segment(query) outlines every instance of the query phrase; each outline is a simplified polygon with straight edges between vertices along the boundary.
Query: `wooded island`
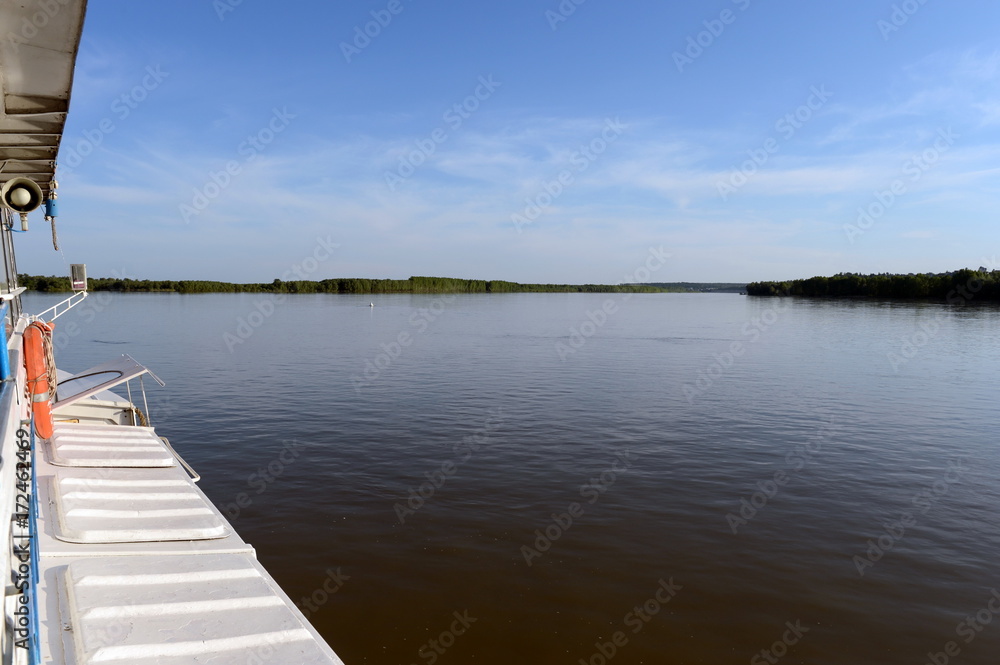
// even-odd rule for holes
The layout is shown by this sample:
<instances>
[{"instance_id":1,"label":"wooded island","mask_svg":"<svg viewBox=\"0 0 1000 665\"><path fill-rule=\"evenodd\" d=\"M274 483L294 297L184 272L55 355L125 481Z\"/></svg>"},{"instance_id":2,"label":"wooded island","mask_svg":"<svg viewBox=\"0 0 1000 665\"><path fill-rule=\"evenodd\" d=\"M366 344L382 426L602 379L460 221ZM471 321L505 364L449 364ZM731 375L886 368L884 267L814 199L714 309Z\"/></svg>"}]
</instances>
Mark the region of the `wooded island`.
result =
<instances>
[{"instance_id":1,"label":"wooded island","mask_svg":"<svg viewBox=\"0 0 1000 665\"><path fill-rule=\"evenodd\" d=\"M860 297L892 299L927 299L952 301L1000 301L1000 270L988 270L981 266L978 270L964 269L952 272L933 274L927 273L902 275L886 273L865 275L853 273L841 273L831 277L818 277L780 282L771 281L750 283L746 288L747 295L762 296Z\"/></svg>"}]
</instances>

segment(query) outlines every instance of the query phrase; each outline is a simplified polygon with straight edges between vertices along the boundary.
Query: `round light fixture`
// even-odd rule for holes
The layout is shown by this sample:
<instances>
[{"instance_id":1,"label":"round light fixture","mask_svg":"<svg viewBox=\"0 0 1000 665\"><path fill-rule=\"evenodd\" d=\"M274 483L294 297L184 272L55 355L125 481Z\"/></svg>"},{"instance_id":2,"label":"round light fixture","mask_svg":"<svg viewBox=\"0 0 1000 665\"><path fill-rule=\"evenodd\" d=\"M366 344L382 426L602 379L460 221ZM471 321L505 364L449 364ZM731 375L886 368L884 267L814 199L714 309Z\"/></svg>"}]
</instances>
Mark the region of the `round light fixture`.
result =
<instances>
[{"instance_id":1,"label":"round light fixture","mask_svg":"<svg viewBox=\"0 0 1000 665\"><path fill-rule=\"evenodd\" d=\"M23 187L17 187L10 194L10 199L13 204L19 207L27 206L32 201L32 193L27 189Z\"/></svg>"}]
</instances>

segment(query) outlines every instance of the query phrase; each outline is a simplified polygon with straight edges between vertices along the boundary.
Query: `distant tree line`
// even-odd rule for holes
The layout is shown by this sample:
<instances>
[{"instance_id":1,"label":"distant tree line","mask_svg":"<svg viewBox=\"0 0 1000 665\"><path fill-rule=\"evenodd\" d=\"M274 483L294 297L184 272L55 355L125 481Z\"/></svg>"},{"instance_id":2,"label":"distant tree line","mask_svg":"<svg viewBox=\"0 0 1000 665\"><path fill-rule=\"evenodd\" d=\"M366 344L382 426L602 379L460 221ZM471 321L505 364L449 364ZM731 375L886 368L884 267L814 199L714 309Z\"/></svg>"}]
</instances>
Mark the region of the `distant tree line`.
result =
<instances>
[{"instance_id":1,"label":"distant tree line","mask_svg":"<svg viewBox=\"0 0 1000 665\"><path fill-rule=\"evenodd\" d=\"M780 282L773 281L757 282L747 285L747 294L760 296L859 297L898 299L930 299L951 301L959 294L970 294L961 296L967 300L986 301L1000 301L1000 271L981 268L977 270L965 269L952 272L935 274L924 273L903 275L886 273L865 275L853 273L840 273L831 277L820 277Z\"/></svg>"},{"instance_id":2,"label":"distant tree line","mask_svg":"<svg viewBox=\"0 0 1000 665\"><path fill-rule=\"evenodd\" d=\"M671 292L706 293L741 293L745 291L746 283L705 283L683 282L668 282L666 283L648 283L648 285L663 289Z\"/></svg>"},{"instance_id":3,"label":"distant tree line","mask_svg":"<svg viewBox=\"0 0 1000 665\"><path fill-rule=\"evenodd\" d=\"M89 291L201 293L269 293L312 294L317 293L344 294L429 293L487 293L554 292L635 293L658 293L666 290L654 286L634 284L609 285L523 284L514 282L414 276L406 280L351 278L328 279L319 281L284 281L277 279L270 283L248 283L244 284L199 280L140 280L125 278L89 278ZM29 290L44 292L67 292L71 290L70 277L48 276L34 276L21 274L18 283Z\"/></svg>"}]
</instances>

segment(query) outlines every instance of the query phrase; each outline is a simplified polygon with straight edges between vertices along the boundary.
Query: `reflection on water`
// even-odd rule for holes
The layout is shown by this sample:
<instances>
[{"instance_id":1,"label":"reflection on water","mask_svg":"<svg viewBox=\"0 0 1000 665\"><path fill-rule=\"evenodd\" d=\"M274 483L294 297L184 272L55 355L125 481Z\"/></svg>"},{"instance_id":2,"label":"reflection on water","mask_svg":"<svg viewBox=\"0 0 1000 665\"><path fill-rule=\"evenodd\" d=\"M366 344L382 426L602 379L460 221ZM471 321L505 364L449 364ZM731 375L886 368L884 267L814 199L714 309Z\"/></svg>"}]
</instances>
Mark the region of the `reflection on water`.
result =
<instances>
[{"instance_id":1,"label":"reflection on water","mask_svg":"<svg viewBox=\"0 0 1000 665\"><path fill-rule=\"evenodd\" d=\"M67 371L84 369L123 351L150 366L168 385L149 394L154 424L203 475L202 487L257 549L259 557L348 664L561 662L570 663L925 663L943 653L953 662L991 663L1000 648L1000 621L993 622L1000 584L996 373L1000 365L996 308L848 301L772 300L723 295L528 294L483 296L393 296L366 297L291 296L265 318L253 295L153 295L112 295L96 317L82 306L59 321L62 331L74 320L80 330L62 338L57 358ZM38 311L54 299L35 294L27 308ZM94 340L125 340L114 348Z\"/></svg>"}]
</instances>

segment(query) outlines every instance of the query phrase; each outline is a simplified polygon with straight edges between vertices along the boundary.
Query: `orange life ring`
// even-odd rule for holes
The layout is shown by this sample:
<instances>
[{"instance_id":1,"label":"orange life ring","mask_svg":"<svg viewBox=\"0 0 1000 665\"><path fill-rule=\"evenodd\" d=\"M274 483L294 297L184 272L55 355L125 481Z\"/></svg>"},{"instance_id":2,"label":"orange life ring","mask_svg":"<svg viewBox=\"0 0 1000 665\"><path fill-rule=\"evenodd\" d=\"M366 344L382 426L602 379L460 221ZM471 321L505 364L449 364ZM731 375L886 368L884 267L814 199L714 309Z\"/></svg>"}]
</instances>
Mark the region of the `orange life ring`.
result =
<instances>
[{"instance_id":1,"label":"orange life ring","mask_svg":"<svg viewBox=\"0 0 1000 665\"><path fill-rule=\"evenodd\" d=\"M49 373L46 361L46 345L49 341L53 325L37 321L30 324L25 331L23 338L27 376L27 386L31 399L36 433L41 437L47 439L53 435L53 422L51 410L51 398L49 382Z\"/></svg>"}]
</instances>

